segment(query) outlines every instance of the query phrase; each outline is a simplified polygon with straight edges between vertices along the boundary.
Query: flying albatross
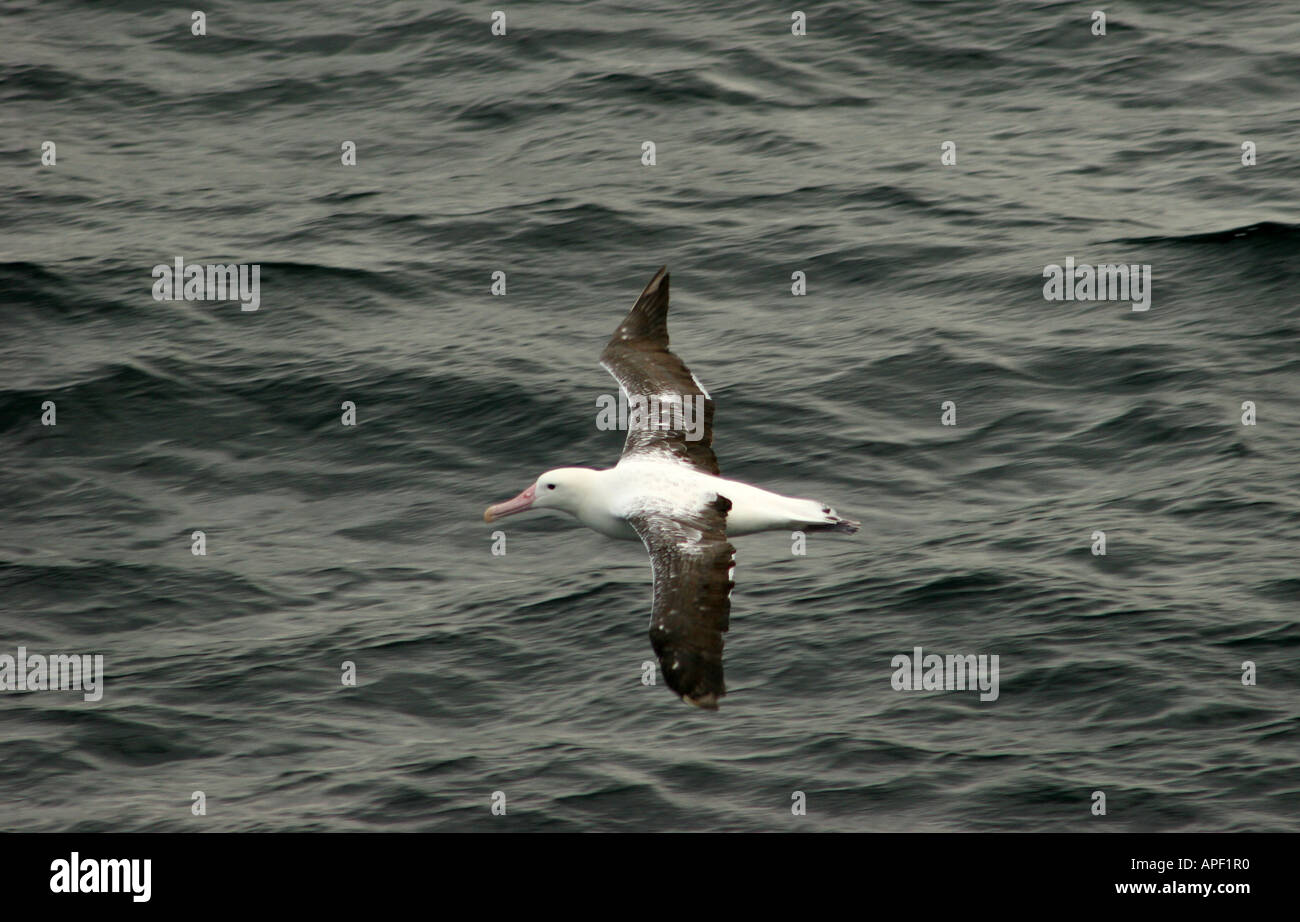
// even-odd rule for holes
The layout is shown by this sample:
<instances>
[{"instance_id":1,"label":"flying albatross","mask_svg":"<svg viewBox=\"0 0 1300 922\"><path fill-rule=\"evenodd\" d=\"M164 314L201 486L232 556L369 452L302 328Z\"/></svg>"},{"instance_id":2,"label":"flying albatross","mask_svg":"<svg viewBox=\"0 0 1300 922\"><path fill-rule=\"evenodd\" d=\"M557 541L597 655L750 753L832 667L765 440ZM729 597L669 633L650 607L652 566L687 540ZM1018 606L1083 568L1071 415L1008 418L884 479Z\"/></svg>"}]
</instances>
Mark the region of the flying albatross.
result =
<instances>
[{"instance_id":1,"label":"flying albatross","mask_svg":"<svg viewBox=\"0 0 1300 922\"><path fill-rule=\"evenodd\" d=\"M617 380L628 403L642 408L655 402L673 413L630 413L626 440L619 463L611 469L560 468L546 472L516 498L489 506L483 515L486 523L530 509L550 508L570 513L585 525L609 537L641 540L650 555L653 572L653 599L649 636L669 687L685 701L700 708L715 709L725 692L722 660L724 632L728 631L735 549L727 538L769 530L856 532L860 523L840 518L832 507L813 500L788 497L722 477L711 445L714 402L682 361L670 350L666 321L669 304L669 275L663 266L648 284L601 354L600 364ZM703 408L703 428L689 425L686 402Z\"/></svg>"}]
</instances>

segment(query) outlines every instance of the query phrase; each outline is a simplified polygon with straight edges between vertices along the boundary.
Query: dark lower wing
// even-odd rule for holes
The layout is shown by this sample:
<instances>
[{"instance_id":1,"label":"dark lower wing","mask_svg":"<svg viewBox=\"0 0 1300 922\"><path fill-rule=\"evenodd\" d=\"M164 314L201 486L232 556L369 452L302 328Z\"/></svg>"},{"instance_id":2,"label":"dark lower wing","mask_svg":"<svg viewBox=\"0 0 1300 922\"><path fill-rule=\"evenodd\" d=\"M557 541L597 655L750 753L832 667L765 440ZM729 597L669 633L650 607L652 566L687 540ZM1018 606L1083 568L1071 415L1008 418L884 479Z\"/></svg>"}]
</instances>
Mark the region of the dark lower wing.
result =
<instances>
[{"instance_id":1,"label":"dark lower wing","mask_svg":"<svg viewBox=\"0 0 1300 922\"><path fill-rule=\"evenodd\" d=\"M717 709L719 699L726 693L723 672L723 633L728 630L735 548L726 540L725 519L732 502L719 495L698 509L668 514L661 511L633 513L627 519L643 540L652 560L654 586L650 638L668 686L689 703L705 709Z\"/></svg>"}]
</instances>

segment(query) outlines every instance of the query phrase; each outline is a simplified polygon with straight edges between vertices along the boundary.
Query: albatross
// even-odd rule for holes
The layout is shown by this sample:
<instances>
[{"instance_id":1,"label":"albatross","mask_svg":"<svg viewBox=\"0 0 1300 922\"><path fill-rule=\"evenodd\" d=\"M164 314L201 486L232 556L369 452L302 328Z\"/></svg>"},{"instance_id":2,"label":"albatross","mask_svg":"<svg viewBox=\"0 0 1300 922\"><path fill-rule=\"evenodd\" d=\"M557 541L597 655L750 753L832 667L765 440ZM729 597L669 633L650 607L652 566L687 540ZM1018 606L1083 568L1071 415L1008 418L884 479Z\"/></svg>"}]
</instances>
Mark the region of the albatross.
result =
<instances>
[{"instance_id":1,"label":"albatross","mask_svg":"<svg viewBox=\"0 0 1300 922\"><path fill-rule=\"evenodd\" d=\"M723 635L728 629L736 550L728 538L771 530L857 532L859 523L840 517L829 505L813 500L786 496L722 477L712 446L713 399L668 344L669 275L666 266L659 269L604 348L599 363L614 377L628 403L671 408L668 420L661 414L631 413L623 452L615 467L603 470L567 467L547 471L515 498L488 506L483 517L487 523L531 509L553 509L571 514L587 527L612 538L642 541L649 554L654 575L649 636L667 684L684 702L712 711L726 692L722 664ZM703 427L686 425L684 411L688 400L703 407Z\"/></svg>"}]
</instances>

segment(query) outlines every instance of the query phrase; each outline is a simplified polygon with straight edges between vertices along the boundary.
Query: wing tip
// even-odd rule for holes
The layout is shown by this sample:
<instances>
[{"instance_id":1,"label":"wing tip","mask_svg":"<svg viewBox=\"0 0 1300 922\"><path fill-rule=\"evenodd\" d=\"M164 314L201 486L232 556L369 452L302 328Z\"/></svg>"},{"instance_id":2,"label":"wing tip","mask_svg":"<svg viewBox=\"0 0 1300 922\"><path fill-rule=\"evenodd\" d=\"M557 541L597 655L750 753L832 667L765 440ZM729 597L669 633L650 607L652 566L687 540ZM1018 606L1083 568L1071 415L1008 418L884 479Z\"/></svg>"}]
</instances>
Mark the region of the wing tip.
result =
<instances>
[{"instance_id":1,"label":"wing tip","mask_svg":"<svg viewBox=\"0 0 1300 922\"><path fill-rule=\"evenodd\" d=\"M633 308L651 309L651 303L662 289L666 301L669 285L670 276L666 264L658 269L637 300ZM667 307L666 303L661 306L666 314Z\"/></svg>"},{"instance_id":2,"label":"wing tip","mask_svg":"<svg viewBox=\"0 0 1300 922\"><path fill-rule=\"evenodd\" d=\"M681 698L684 702L702 710L716 711L719 707L719 694L712 692L708 692L696 697L686 694L682 694Z\"/></svg>"},{"instance_id":3,"label":"wing tip","mask_svg":"<svg viewBox=\"0 0 1300 922\"><path fill-rule=\"evenodd\" d=\"M666 263L660 267L638 297L633 309L646 305L650 299L655 296L661 287L667 290L669 282L669 275Z\"/></svg>"},{"instance_id":4,"label":"wing tip","mask_svg":"<svg viewBox=\"0 0 1300 922\"><path fill-rule=\"evenodd\" d=\"M602 359L610 355L610 351L635 340L642 340L664 349L668 348L667 318L669 297L669 274L666 265L661 266L644 289L613 335L602 354Z\"/></svg>"}]
</instances>

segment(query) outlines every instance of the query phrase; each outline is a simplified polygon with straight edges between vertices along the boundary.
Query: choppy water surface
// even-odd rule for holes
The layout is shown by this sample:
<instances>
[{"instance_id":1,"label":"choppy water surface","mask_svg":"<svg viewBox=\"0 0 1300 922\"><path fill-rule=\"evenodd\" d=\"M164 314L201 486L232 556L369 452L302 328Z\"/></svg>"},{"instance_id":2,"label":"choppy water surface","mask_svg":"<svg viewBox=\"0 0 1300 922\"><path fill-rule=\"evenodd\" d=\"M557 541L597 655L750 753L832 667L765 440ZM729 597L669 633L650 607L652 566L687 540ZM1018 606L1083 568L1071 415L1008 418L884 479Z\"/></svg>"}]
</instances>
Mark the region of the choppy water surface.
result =
<instances>
[{"instance_id":1,"label":"choppy water surface","mask_svg":"<svg viewBox=\"0 0 1300 922\"><path fill-rule=\"evenodd\" d=\"M1148 2L1113 12L1103 38L1077 3L820 3L797 38L785 12L762 3L510 5L506 37L492 37L485 5L405 2L225 4L208 12L208 36L191 36L187 9L36 1L0 3L0 163L7 232L0 241L0 650L103 653L108 677L102 702L54 691L0 696L2 826L46 830L1299 830L1300 306L1300 12L1290 3ZM613 464L622 438L594 428L595 399L615 387L595 358L656 266L672 269L672 343L717 399L716 446L725 475L829 501L865 525L855 538L812 536L802 558L783 533L741 538L723 710L703 715L639 681L648 645L649 571L644 551L549 515L509 520L507 556L493 558L481 511L553 466ZM261 265L261 307L152 300L150 269L174 259ZM914 649L1000 656L1000 696L893 690L890 659ZM1152 306L1043 300L1042 269L1065 261L1152 265ZM1089 815L1092 791L1107 792L1109 816ZM40 166L41 141L57 141L57 166ZM339 425L342 401L357 403L359 426ZM340 164L341 141L357 142L357 166ZM507 818L488 812L495 790L507 792ZM808 794L808 816L791 816L793 790ZM207 557L189 553L193 530L207 533ZM942 141L957 142L958 164L940 165ZM939 425L944 400L957 404L957 427ZM39 425L44 400L57 403L57 426ZM194 790L207 793L208 816L190 815ZM493 271L507 272L507 296L489 293ZM1241 166L1241 142L1257 144L1258 165ZM357 664L357 687L340 685L342 662ZM790 295L793 271L807 273L807 296ZM1107 532L1107 556L1089 552L1093 531ZM1258 426L1241 425L1242 401L1256 403ZM1258 664L1258 685L1241 684L1244 660Z\"/></svg>"}]
</instances>

